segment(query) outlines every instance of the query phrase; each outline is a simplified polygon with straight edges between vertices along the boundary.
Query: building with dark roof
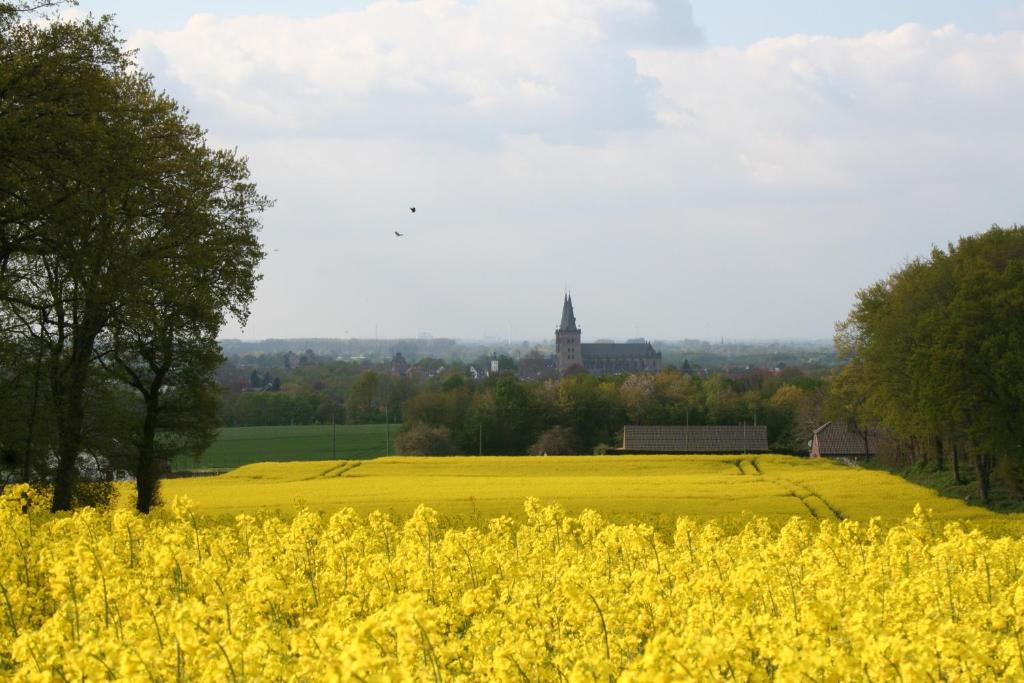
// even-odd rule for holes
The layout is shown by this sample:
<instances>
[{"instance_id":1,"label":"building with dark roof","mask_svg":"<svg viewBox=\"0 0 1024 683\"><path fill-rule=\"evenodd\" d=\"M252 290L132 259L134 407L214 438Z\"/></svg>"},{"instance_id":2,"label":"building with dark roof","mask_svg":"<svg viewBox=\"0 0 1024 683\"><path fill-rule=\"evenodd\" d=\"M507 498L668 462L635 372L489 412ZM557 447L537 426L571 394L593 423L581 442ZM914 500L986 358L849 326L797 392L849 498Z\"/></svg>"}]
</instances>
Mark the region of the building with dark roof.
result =
<instances>
[{"instance_id":1,"label":"building with dark roof","mask_svg":"<svg viewBox=\"0 0 1024 683\"><path fill-rule=\"evenodd\" d=\"M649 372L658 372L661 368L661 354L647 341L633 341L626 343L603 342L593 343L581 343L581 330L577 324L570 294L566 294L564 298L561 319L558 327L555 331L557 371L561 374L580 368L592 374L607 374Z\"/></svg>"},{"instance_id":2,"label":"building with dark roof","mask_svg":"<svg viewBox=\"0 0 1024 683\"><path fill-rule=\"evenodd\" d=\"M518 364L518 375L520 379L527 380L547 379L557 377L557 372L555 358L551 356L534 351L519 359Z\"/></svg>"},{"instance_id":3,"label":"building with dark roof","mask_svg":"<svg viewBox=\"0 0 1024 683\"><path fill-rule=\"evenodd\" d=\"M692 426L646 426L626 425L623 430L622 448L618 452L629 453L756 453L768 451L767 427L762 425Z\"/></svg>"},{"instance_id":4,"label":"building with dark roof","mask_svg":"<svg viewBox=\"0 0 1024 683\"><path fill-rule=\"evenodd\" d=\"M849 458L867 458L877 454L884 435L877 430L868 429L863 431L853 430L844 422L836 421L831 421L823 424L813 431L810 447L810 457L815 458L826 457Z\"/></svg>"}]
</instances>

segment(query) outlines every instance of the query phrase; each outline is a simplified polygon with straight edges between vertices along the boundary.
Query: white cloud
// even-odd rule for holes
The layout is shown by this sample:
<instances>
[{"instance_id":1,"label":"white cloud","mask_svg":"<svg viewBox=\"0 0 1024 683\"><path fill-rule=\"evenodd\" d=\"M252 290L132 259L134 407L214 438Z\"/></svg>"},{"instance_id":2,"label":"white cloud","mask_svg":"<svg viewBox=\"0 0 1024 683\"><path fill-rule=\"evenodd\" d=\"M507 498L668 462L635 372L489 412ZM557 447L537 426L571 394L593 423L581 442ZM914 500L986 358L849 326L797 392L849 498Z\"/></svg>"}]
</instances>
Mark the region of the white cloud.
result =
<instances>
[{"instance_id":1,"label":"white cloud","mask_svg":"<svg viewBox=\"0 0 1024 683\"><path fill-rule=\"evenodd\" d=\"M342 12L312 20L265 16L224 18L197 14L179 31L135 34L132 40L153 68L192 89L197 99L237 120L264 129L325 130L342 135L395 135L420 138L493 136L509 131L541 134L552 139L588 139L613 130L653 125L648 99L649 85L639 78L627 49L643 45L678 44L700 40L686 2L665 0L600 0L582 3L569 0L485 0L470 4L453 0L378 1L359 11Z\"/></svg>"},{"instance_id":2,"label":"white cloud","mask_svg":"<svg viewBox=\"0 0 1024 683\"><path fill-rule=\"evenodd\" d=\"M712 167L757 183L857 187L869 172L878 178L936 172L936 165L974 156L979 144L1004 148L1024 134L1019 122L1024 96L1024 32L974 36L950 26L932 32L913 24L852 39L801 36L764 40L745 49L644 48L666 42L665 17L676 20L676 44L700 40L686 3L603 0L588 3L542 0L487 0L467 5L454 0L380 1L364 9L315 19L194 16L182 30L133 36L147 65L191 91L187 99L203 117L236 131L252 130L260 134L352 138L394 137L475 145L507 136L536 135L545 141L610 145L609 136L655 130L655 148L667 147Z\"/></svg>"},{"instance_id":3,"label":"white cloud","mask_svg":"<svg viewBox=\"0 0 1024 683\"><path fill-rule=\"evenodd\" d=\"M855 188L898 180L921 182L938 175L951 177L982 171L987 164L1009 167L1020 162L1024 130L1018 123L1024 111L1024 33L1006 33L996 36L966 34L950 26L932 32L912 24L854 39L798 36L763 41L742 50L718 49L697 52L667 51L637 53L640 73L658 83L658 117L669 130L698 131L707 148L736 158L753 180L764 183Z\"/></svg>"}]
</instances>

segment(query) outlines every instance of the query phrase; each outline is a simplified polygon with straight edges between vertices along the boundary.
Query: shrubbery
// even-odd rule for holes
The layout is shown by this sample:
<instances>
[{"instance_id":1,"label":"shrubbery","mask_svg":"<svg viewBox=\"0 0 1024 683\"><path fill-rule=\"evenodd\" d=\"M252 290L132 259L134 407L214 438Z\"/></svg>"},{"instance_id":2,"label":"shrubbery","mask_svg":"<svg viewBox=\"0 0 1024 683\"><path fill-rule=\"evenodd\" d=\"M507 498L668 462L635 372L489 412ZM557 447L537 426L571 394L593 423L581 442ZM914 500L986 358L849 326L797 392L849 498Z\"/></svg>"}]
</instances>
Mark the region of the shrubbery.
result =
<instances>
[{"instance_id":1,"label":"shrubbery","mask_svg":"<svg viewBox=\"0 0 1024 683\"><path fill-rule=\"evenodd\" d=\"M450 433L447 428L422 424L413 424L404 428L395 440L395 449L398 454L411 455L447 455L453 453L453 447Z\"/></svg>"}]
</instances>

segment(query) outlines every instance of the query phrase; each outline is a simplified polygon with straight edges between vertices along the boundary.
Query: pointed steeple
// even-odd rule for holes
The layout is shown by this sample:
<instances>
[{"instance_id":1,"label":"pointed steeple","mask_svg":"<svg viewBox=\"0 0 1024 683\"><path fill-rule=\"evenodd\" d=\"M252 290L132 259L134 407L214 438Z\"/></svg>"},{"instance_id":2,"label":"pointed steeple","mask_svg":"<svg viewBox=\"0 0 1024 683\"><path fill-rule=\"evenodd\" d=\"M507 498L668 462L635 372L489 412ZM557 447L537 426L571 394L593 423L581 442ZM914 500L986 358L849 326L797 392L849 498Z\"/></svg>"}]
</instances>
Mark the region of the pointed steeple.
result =
<instances>
[{"instance_id":1,"label":"pointed steeple","mask_svg":"<svg viewBox=\"0 0 1024 683\"><path fill-rule=\"evenodd\" d=\"M577 331L576 322L570 293L566 293L564 300L560 324L558 330L561 331Z\"/></svg>"}]
</instances>

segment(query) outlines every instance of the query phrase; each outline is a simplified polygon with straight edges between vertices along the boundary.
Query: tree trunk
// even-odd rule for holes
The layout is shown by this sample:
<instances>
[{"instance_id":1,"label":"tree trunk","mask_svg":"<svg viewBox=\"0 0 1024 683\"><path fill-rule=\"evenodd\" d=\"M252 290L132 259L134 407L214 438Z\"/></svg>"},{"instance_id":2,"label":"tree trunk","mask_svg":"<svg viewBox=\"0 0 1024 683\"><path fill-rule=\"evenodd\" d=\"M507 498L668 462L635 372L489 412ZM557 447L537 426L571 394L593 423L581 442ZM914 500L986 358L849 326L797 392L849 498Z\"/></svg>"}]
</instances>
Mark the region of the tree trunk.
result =
<instances>
[{"instance_id":1,"label":"tree trunk","mask_svg":"<svg viewBox=\"0 0 1024 683\"><path fill-rule=\"evenodd\" d=\"M978 492L982 503L987 505L990 501L991 483L991 475L994 463L994 457L987 453L976 453L973 454L973 459L978 486Z\"/></svg>"},{"instance_id":2,"label":"tree trunk","mask_svg":"<svg viewBox=\"0 0 1024 683\"><path fill-rule=\"evenodd\" d=\"M143 393L145 412L141 437L138 446L138 457L136 465L137 499L136 508L139 512L147 514L156 502L159 488L159 465L156 453L155 439L161 407L160 402L161 391L164 386L167 368L156 369L148 387L140 383L135 386Z\"/></svg>"},{"instance_id":3,"label":"tree trunk","mask_svg":"<svg viewBox=\"0 0 1024 683\"><path fill-rule=\"evenodd\" d=\"M52 400L57 424L57 466L54 476L54 490L51 511L64 511L72 508L75 483L78 479L77 460L82 449L85 408L85 394L90 362L92 358L96 333L86 333L75 329L76 335L72 342L71 353L65 362L61 362L62 349L58 346L51 349L52 368L51 372ZM100 329L102 326L82 325L86 329Z\"/></svg>"},{"instance_id":4,"label":"tree trunk","mask_svg":"<svg viewBox=\"0 0 1024 683\"><path fill-rule=\"evenodd\" d=\"M57 378L53 383L53 400L55 404L58 443L57 450L57 464L54 476L54 490L51 508L52 512L71 510L75 484L78 477L77 460L82 448L82 434L84 422L84 402L87 371L86 364L78 362L80 354L73 351L67 370L67 378Z\"/></svg>"},{"instance_id":5,"label":"tree trunk","mask_svg":"<svg viewBox=\"0 0 1024 683\"><path fill-rule=\"evenodd\" d=\"M57 419L58 423L57 435L58 440L56 469L54 473L54 488L51 512L70 510L75 486L78 478L77 459L81 449L81 434L84 417L80 402L76 401L74 405L66 406L65 414Z\"/></svg>"},{"instance_id":6,"label":"tree trunk","mask_svg":"<svg viewBox=\"0 0 1024 683\"><path fill-rule=\"evenodd\" d=\"M957 485L961 485L965 483L962 478L960 471L960 448L958 443L954 441L951 453L952 466L954 479L954 483Z\"/></svg>"},{"instance_id":7,"label":"tree trunk","mask_svg":"<svg viewBox=\"0 0 1024 683\"><path fill-rule=\"evenodd\" d=\"M935 435L934 440L936 471L945 471L945 457L943 440L941 436Z\"/></svg>"},{"instance_id":8,"label":"tree trunk","mask_svg":"<svg viewBox=\"0 0 1024 683\"><path fill-rule=\"evenodd\" d=\"M151 391L145 395L145 415L141 437L138 447L138 456L136 464L137 499L136 506L137 510L142 513L148 513L156 500L159 483L157 466L155 454L155 438L159 409L159 390Z\"/></svg>"},{"instance_id":9,"label":"tree trunk","mask_svg":"<svg viewBox=\"0 0 1024 683\"><path fill-rule=\"evenodd\" d=\"M32 465L34 440L34 436L38 407L38 398L41 379L43 352L41 344L36 358L33 387L32 400L30 411L28 429L25 448L23 468L23 481L30 484L32 473Z\"/></svg>"}]
</instances>

